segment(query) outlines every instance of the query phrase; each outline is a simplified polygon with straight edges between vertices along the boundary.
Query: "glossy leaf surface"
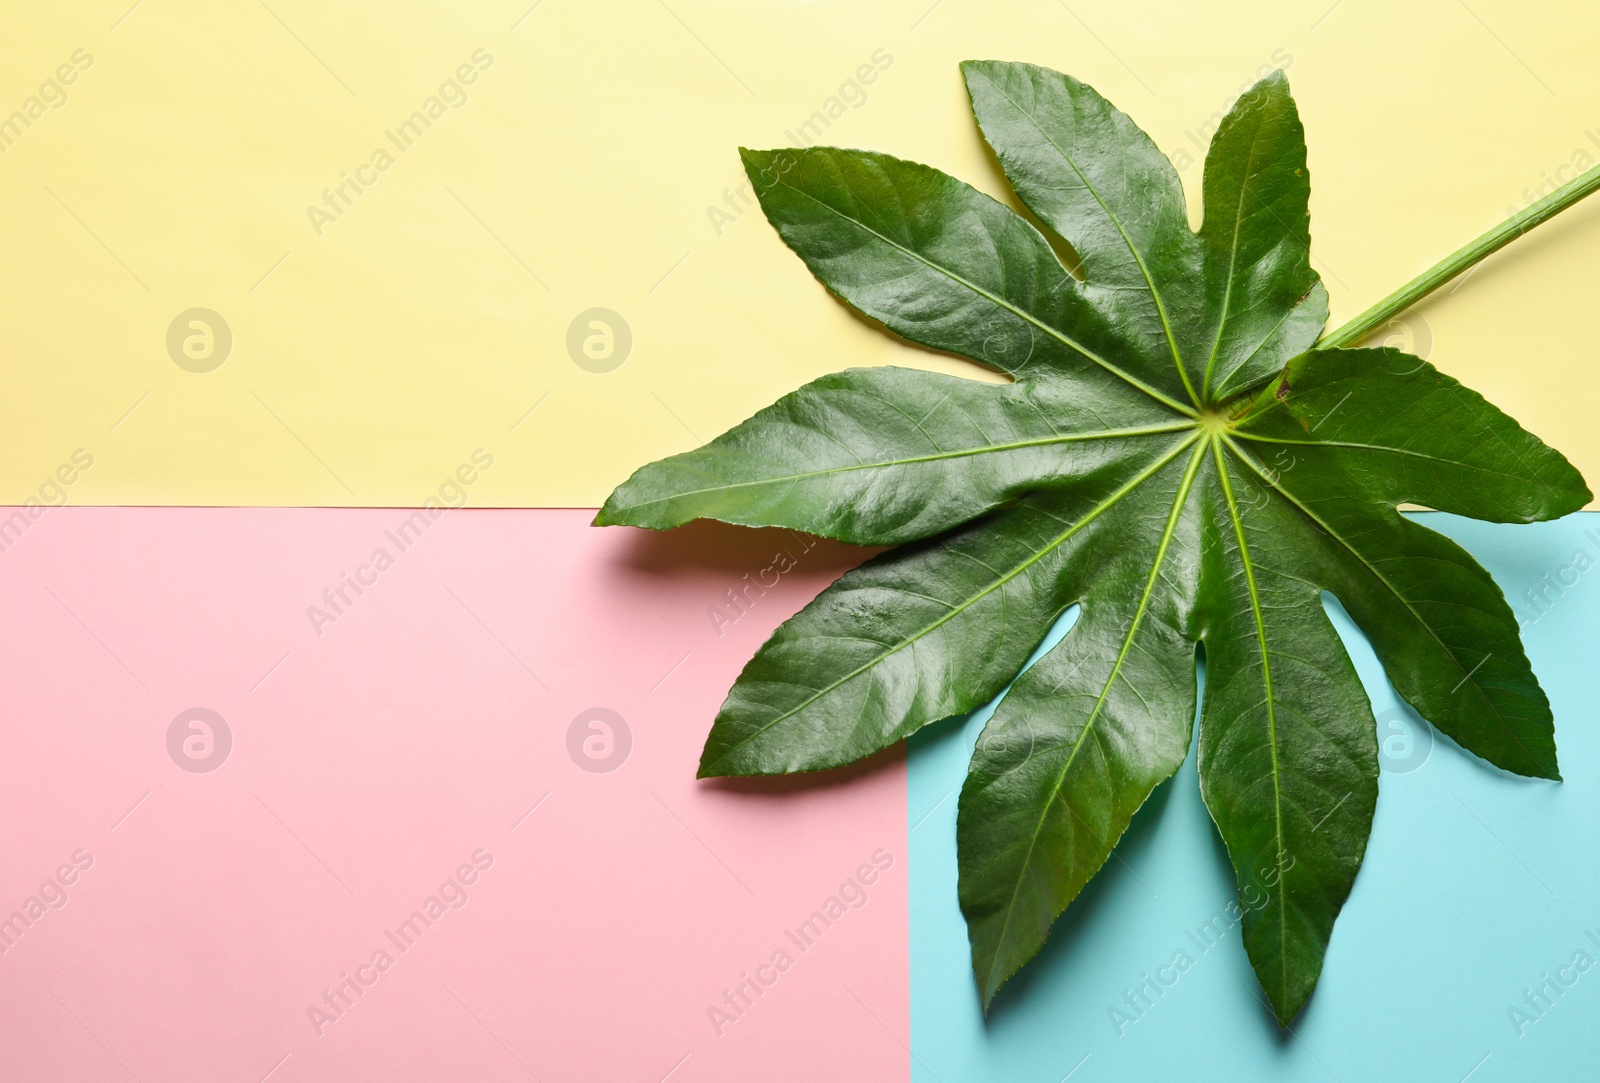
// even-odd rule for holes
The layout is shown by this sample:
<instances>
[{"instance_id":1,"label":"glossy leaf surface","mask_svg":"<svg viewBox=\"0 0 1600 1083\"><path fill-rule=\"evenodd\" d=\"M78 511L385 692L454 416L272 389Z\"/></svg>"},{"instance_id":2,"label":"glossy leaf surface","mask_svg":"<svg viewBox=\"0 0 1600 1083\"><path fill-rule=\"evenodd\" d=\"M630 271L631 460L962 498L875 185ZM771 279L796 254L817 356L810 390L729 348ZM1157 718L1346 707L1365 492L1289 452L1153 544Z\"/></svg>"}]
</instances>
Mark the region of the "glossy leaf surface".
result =
<instances>
[{"instance_id":1,"label":"glossy leaf surface","mask_svg":"<svg viewBox=\"0 0 1600 1083\"><path fill-rule=\"evenodd\" d=\"M1465 550L1397 513L1404 502L1501 522L1547 520L1584 506L1591 494L1571 464L1482 398L1419 359L1389 350L1317 349L1328 301L1310 262L1309 181L1302 125L1281 72L1243 94L1218 129L1204 166L1204 225L1190 229L1178 174L1143 131L1083 82L1024 63L963 64L975 118L1020 201L1082 259L1076 278L1030 219L943 172L881 154L822 147L741 153L768 220L829 292L900 337L1008 373L1005 386L894 368L843 371L810 383L704 447L644 467L611 495L596 522L665 529L700 518L801 530L854 543L897 546L848 573L777 631L745 668L714 723L699 767L702 776L781 774L847 764L1009 690L979 739L958 808L959 892L983 1005L1043 944L1054 921L1109 858L1138 808L1187 756L1197 706L1196 654L1208 660L1199 736L1199 782L1240 884L1243 943L1279 1021L1292 1020L1314 988L1335 920L1360 867L1378 794L1377 740L1368 699L1324 609L1323 592L1336 596L1371 641L1398 692L1440 730L1490 763L1525 776L1559 779L1551 713L1500 590ZM1055 620L1073 604L1082 612L1063 640L1017 676Z\"/></svg>"}]
</instances>

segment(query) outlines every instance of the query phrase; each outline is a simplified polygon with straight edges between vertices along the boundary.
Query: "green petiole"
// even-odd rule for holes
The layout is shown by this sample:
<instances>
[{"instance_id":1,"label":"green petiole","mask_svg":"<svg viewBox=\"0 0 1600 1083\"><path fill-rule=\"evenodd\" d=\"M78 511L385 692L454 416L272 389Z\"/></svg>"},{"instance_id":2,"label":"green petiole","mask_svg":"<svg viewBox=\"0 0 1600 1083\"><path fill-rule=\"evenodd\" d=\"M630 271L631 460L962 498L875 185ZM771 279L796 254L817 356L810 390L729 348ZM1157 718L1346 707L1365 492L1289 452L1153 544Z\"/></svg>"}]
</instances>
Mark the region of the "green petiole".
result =
<instances>
[{"instance_id":1,"label":"green petiole","mask_svg":"<svg viewBox=\"0 0 1600 1083\"><path fill-rule=\"evenodd\" d=\"M1521 211L1466 245L1339 328L1323 336L1316 344L1320 347L1347 347L1357 345L1417 302L1515 239L1600 189L1600 166L1596 166Z\"/></svg>"}]
</instances>

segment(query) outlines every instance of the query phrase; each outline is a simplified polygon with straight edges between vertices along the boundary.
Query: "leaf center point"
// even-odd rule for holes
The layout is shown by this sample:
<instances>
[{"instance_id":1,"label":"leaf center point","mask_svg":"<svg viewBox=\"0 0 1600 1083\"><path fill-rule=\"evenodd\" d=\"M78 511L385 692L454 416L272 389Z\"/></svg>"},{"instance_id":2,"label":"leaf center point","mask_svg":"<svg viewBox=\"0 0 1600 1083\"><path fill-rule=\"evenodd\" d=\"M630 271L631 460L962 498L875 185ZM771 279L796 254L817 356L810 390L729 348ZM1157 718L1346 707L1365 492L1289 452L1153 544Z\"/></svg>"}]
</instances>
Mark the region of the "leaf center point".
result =
<instances>
[{"instance_id":1,"label":"leaf center point","mask_svg":"<svg viewBox=\"0 0 1600 1083\"><path fill-rule=\"evenodd\" d=\"M1197 423L1201 431L1209 437L1216 437L1231 432L1233 427L1225 411L1214 408L1208 408L1200 412L1197 419Z\"/></svg>"}]
</instances>

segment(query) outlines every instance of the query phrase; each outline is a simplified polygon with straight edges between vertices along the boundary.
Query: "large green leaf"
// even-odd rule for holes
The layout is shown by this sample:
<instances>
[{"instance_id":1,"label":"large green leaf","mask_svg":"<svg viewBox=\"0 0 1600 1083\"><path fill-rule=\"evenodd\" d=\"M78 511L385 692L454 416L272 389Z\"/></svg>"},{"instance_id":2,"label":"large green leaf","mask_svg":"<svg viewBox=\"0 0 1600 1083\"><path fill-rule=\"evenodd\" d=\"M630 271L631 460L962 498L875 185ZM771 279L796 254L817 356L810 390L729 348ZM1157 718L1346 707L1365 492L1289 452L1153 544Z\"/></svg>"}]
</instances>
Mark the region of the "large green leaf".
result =
<instances>
[{"instance_id":1,"label":"large green leaf","mask_svg":"<svg viewBox=\"0 0 1600 1083\"><path fill-rule=\"evenodd\" d=\"M1558 778L1552 717L1499 588L1463 549L1398 514L1401 502L1511 523L1552 518L1584 506L1591 494L1571 464L1473 392L1418 359L1389 350L1316 350L1328 303L1310 263L1309 182L1302 125L1281 73L1244 94L1218 128L1204 167L1204 226L1191 230L1177 172L1135 124L1082 82L1034 65L971 61L963 66L976 120L1022 203L1082 259L1080 281L1024 216L935 169L879 154L828 148L741 152L767 218L830 292L906 339L1001 370L1014 382L998 385L896 368L845 371L813 382L704 447L643 467L608 499L596 522L667 528L698 518L784 527L891 549L848 573L775 633L743 671L711 729L701 775L758 775L820 769L853 761L1010 688L980 738L958 807L959 892L983 1003L1044 944L1053 922L1106 861L1140 805L1184 760L1196 705L1195 654L1205 652L1208 677L1200 724L1199 782L1239 880L1244 946L1280 1021L1291 1020L1314 988L1334 922L1360 868L1378 792L1375 726L1366 697L1322 604L1335 595L1370 639L1399 694L1466 749L1518 775ZM1054 621L1073 604L1082 612L1063 640L1017 678Z\"/></svg>"}]
</instances>

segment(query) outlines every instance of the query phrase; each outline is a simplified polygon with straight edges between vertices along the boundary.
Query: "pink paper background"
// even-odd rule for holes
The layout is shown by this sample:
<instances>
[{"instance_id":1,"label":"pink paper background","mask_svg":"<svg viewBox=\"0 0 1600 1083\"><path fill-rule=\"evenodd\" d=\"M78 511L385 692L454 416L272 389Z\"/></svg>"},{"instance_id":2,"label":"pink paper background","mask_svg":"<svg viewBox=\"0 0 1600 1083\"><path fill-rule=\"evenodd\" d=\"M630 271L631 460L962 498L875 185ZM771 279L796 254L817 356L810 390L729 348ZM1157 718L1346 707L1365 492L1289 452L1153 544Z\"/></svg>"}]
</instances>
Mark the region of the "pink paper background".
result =
<instances>
[{"instance_id":1,"label":"pink paper background","mask_svg":"<svg viewBox=\"0 0 1600 1083\"><path fill-rule=\"evenodd\" d=\"M58 508L49 510L0 553L0 728L0 922L81 849L94 861L0 957L0 1078L7 1080L545 1080L892 1080L909 1078L904 771L898 750L846 775L772 785L695 782L697 752L730 680L769 632L862 552L789 535L706 526L666 535L589 528L586 511L448 511L403 553L388 535L412 513L399 510ZM634 737L628 760L611 774L582 771L567 750L568 724L592 706L620 712ZM168 724L197 705L220 712L235 741L226 762L209 774L182 770L167 750ZM494 858L466 895L403 954L385 937L480 848ZM879 849L894 863L807 953L785 937ZM796 961L720 1038L706 1010L781 947ZM383 947L395 961L319 1038L306 1010ZM707 611L784 549L799 563L719 636ZM318 636L306 610L381 547L395 560Z\"/></svg>"}]
</instances>

